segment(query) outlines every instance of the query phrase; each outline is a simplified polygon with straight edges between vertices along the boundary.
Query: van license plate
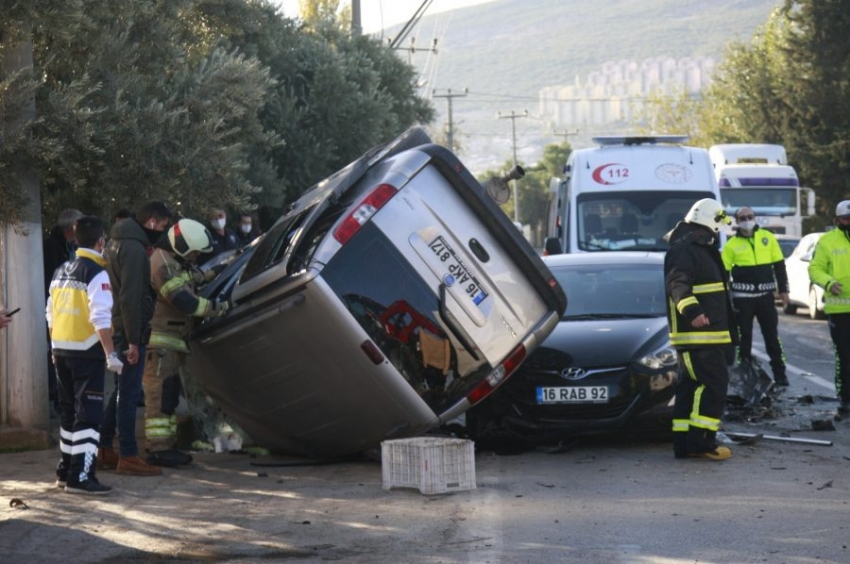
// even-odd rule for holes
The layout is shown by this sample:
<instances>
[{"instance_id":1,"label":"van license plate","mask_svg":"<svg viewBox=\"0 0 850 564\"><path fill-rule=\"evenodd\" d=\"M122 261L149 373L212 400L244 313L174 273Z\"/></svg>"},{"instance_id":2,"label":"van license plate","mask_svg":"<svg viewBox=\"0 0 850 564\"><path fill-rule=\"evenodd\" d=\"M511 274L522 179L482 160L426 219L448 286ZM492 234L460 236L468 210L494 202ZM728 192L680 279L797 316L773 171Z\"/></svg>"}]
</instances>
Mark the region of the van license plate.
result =
<instances>
[{"instance_id":1,"label":"van license plate","mask_svg":"<svg viewBox=\"0 0 850 564\"><path fill-rule=\"evenodd\" d=\"M428 245L448 272L441 277L447 288L457 287L470 298L473 304L478 306L488 297L488 293L483 290L477 280L463 264L454 251L447 243L441 235Z\"/></svg>"},{"instance_id":2,"label":"van license plate","mask_svg":"<svg viewBox=\"0 0 850 564\"><path fill-rule=\"evenodd\" d=\"M609 400L607 386L584 386L580 387L537 387L537 404L586 403L607 403Z\"/></svg>"}]
</instances>

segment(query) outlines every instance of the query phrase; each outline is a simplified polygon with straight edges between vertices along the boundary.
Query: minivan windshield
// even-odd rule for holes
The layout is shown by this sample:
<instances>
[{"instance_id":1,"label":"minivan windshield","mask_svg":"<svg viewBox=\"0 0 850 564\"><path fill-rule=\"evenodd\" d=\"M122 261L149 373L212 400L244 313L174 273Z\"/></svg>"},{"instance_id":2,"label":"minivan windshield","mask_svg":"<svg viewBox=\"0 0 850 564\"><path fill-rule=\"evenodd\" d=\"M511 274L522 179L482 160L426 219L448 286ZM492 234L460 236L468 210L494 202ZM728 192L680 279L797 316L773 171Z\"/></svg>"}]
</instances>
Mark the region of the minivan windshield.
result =
<instances>
[{"instance_id":1,"label":"minivan windshield","mask_svg":"<svg viewBox=\"0 0 850 564\"><path fill-rule=\"evenodd\" d=\"M695 202L704 198L715 198L710 191L659 191L630 191L581 194L577 200L577 245L580 250L587 251L639 250L648 251L666 251L667 245L663 238L684 217Z\"/></svg>"}]
</instances>

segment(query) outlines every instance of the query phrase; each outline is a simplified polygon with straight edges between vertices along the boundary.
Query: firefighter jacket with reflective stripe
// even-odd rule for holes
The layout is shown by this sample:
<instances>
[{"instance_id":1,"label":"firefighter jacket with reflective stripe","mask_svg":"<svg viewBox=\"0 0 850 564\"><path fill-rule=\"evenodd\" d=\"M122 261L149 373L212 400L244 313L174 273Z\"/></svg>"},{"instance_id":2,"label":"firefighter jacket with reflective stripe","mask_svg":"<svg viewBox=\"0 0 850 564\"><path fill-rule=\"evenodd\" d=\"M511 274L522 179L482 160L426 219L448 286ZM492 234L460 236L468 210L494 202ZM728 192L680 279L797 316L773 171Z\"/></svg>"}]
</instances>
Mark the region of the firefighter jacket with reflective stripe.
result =
<instances>
[{"instance_id":1,"label":"firefighter jacket with reflective stripe","mask_svg":"<svg viewBox=\"0 0 850 564\"><path fill-rule=\"evenodd\" d=\"M111 329L111 311L113 304L113 299L108 276L104 268L104 260L98 252L88 248L79 248L77 252L77 258L64 264L57 269L51 282L46 312L47 323L51 330L51 344L54 355L104 359L105 355L96 330Z\"/></svg>"},{"instance_id":2,"label":"firefighter jacket with reflective stripe","mask_svg":"<svg viewBox=\"0 0 850 564\"><path fill-rule=\"evenodd\" d=\"M151 284L157 295L150 340L148 344L149 348L161 348L186 353L190 352L186 339L192 327L192 317L209 317L212 313L212 302L197 295L190 267L179 262L167 241L162 241L151 255Z\"/></svg>"},{"instance_id":3,"label":"firefighter jacket with reflective stripe","mask_svg":"<svg viewBox=\"0 0 850 564\"><path fill-rule=\"evenodd\" d=\"M682 350L712 346L734 344L737 340L731 301L728 290L728 279L720 254L715 244L716 236L706 228L700 225L680 222L670 234L670 246L665 257L664 266L669 328L671 344ZM708 326L696 328L690 322L704 313L710 321Z\"/></svg>"},{"instance_id":4,"label":"firefighter jacket with reflective stripe","mask_svg":"<svg viewBox=\"0 0 850 564\"><path fill-rule=\"evenodd\" d=\"M850 313L850 235L838 227L822 236L818 241L808 269L810 279L816 284L824 288L824 310L826 314ZM841 293L837 296L832 294L830 288L834 282L838 282L842 285Z\"/></svg>"},{"instance_id":5,"label":"firefighter jacket with reflective stripe","mask_svg":"<svg viewBox=\"0 0 850 564\"><path fill-rule=\"evenodd\" d=\"M756 226L749 238L740 232L728 239L722 251L722 258L726 269L731 275L730 283L733 297L738 298L756 297L775 292L788 293L788 281L783 254L780 246L773 234Z\"/></svg>"}]
</instances>

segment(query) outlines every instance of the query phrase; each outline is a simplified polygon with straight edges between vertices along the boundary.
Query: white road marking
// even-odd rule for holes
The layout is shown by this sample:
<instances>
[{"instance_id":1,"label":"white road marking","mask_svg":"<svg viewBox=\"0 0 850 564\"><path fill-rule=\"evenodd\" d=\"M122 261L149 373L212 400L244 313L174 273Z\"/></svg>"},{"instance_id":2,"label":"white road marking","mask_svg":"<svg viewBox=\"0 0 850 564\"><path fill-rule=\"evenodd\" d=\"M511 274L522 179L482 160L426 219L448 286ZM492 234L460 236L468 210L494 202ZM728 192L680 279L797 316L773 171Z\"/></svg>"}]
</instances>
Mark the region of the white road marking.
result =
<instances>
[{"instance_id":1,"label":"white road marking","mask_svg":"<svg viewBox=\"0 0 850 564\"><path fill-rule=\"evenodd\" d=\"M836 393L836 391L834 383L792 365L786 363L786 373L789 375L795 375L804 378L810 382L825 388L833 393ZM754 346L751 353L769 366L769 357L764 351L757 349Z\"/></svg>"}]
</instances>

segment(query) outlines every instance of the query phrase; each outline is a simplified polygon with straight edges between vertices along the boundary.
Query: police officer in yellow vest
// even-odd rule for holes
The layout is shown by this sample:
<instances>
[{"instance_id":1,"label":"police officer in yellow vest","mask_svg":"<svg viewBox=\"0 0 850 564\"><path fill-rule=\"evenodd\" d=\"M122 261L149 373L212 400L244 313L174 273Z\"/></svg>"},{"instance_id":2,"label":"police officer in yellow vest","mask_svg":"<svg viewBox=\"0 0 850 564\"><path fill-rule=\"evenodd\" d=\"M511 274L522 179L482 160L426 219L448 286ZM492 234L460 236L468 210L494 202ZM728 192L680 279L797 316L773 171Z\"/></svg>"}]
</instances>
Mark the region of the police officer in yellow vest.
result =
<instances>
[{"instance_id":1,"label":"police officer in yellow vest","mask_svg":"<svg viewBox=\"0 0 850 564\"><path fill-rule=\"evenodd\" d=\"M57 484L69 493L96 495L107 494L112 488L99 483L95 474L103 410L105 366L120 375L123 365L113 347L111 316L113 301L108 275L104 269L105 262L101 254L106 241L103 222L96 217L82 216L75 222L74 233L78 247L75 258L57 268L50 284L46 310L46 316L57 375L57 389L59 402L61 459L57 467Z\"/></svg>"},{"instance_id":2,"label":"police officer in yellow vest","mask_svg":"<svg viewBox=\"0 0 850 564\"><path fill-rule=\"evenodd\" d=\"M722 251L722 258L726 269L730 272L733 303L740 334L739 361L750 362L751 356L754 317L758 321L770 361L774 382L780 386L788 386L784 354L778 332L778 315L774 300L774 292L778 291L784 306L789 302L789 288L783 253L774 235L756 224L754 211L748 207L741 207L735 213L737 233L726 242Z\"/></svg>"},{"instance_id":3,"label":"police officer in yellow vest","mask_svg":"<svg viewBox=\"0 0 850 564\"><path fill-rule=\"evenodd\" d=\"M190 352L187 341L194 317L212 317L224 315L228 308L227 302L212 302L196 294L196 285L212 279L217 271L202 272L195 264L197 257L212 250L212 238L208 230L199 222L189 219L182 219L169 229L167 238L161 238L151 257L151 284L157 295L151 335L147 351L143 383L146 400L145 430L148 453L147 462L155 465L173 467L192 462L191 456L176 449L177 431L177 419L175 414L182 388L180 372L185 363L185 355Z\"/></svg>"},{"instance_id":4,"label":"police officer in yellow vest","mask_svg":"<svg viewBox=\"0 0 850 564\"><path fill-rule=\"evenodd\" d=\"M830 334L834 344L835 356L835 386L840 403L838 412L845 415L850 414L850 200L844 200L837 205L835 215L836 229L826 233L818 241L808 270L811 281L824 288L824 310L828 319Z\"/></svg>"},{"instance_id":5,"label":"police officer in yellow vest","mask_svg":"<svg viewBox=\"0 0 850 564\"><path fill-rule=\"evenodd\" d=\"M727 366L733 355L732 349L736 340L732 308L727 285L727 274L718 251L718 238L721 227L730 222L718 201L708 198L696 202L685 217L668 235L669 248L665 256L664 270L671 344L676 348L679 362L679 371L673 417L673 445L675 458L699 458L722 461L731 457L731 449L718 445L716 438L725 406L728 384Z\"/></svg>"}]
</instances>

